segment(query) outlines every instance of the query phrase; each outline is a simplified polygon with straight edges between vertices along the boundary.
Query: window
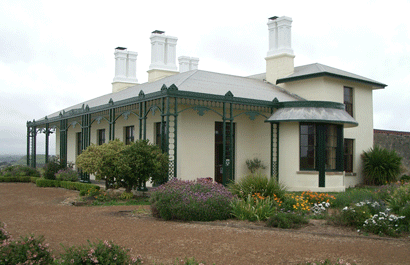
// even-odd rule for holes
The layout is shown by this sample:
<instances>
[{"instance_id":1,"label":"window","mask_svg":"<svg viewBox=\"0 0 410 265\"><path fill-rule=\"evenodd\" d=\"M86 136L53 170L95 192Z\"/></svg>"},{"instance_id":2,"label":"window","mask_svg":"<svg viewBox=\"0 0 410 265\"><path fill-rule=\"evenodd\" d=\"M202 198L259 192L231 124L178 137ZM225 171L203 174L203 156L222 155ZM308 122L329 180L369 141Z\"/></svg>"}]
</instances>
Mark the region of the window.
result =
<instances>
[{"instance_id":1,"label":"window","mask_svg":"<svg viewBox=\"0 0 410 265\"><path fill-rule=\"evenodd\" d=\"M162 135L165 134L165 129L166 125L165 121L164 123L160 122L156 122L158 123L155 123L155 144L161 148L162 148Z\"/></svg>"},{"instance_id":2,"label":"window","mask_svg":"<svg viewBox=\"0 0 410 265\"><path fill-rule=\"evenodd\" d=\"M344 139L344 170L347 172L352 173L353 171L353 156L354 140L352 139Z\"/></svg>"},{"instance_id":3,"label":"window","mask_svg":"<svg viewBox=\"0 0 410 265\"><path fill-rule=\"evenodd\" d=\"M344 87L344 100L345 108L346 112L350 114L353 118L353 88L349 87Z\"/></svg>"},{"instance_id":4,"label":"window","mask_svg":"<svg viewBox=\"0 0 410 265\"><path fill-rule=\"evenodd\" d=\"M105 143L105 129L102 129L98 130L98 145L101 145Z\"/></svg>"},{"instance_id":5,"label":"window","mask_svg":"<svg viewBox=\"0 0 410 265\"><path fill-rule=\"evenodd\" d=\"M315 168L315 152L316 138L315 125L313 124L301 124L300 127L300 169L309 170L314 170Z\"/></svg>"},{"instance_id":6,"label":"window","mask_svg":"<svg viewBox=\"0 0 410 265\"><path fill-rule=\"evenodd\" d=\"M134 141L134 126L129 126L125 127L125 144L127 145Z\"/></svg>"},{"instance_id":7,"label":"window","mask_svg":"<svg viewBox=\"0 0 410 265\"><path fill-rule=\"evenodd\" d=\"M82 133L80 132L79 131L76 135L76 146L77 150L76 154L79 155L82 153Z\"/></svg>"},{"instance_id":8,"label":"window","mask_svg":"<svg viewBox=\"0 0 410 265\"><path fill-rule=\"evenodd\" d=\"M343 157L341 151L343 142L341 142L343 135L343 127L340 125L326 124L300 123L300 170L319 170L322 168L327 171L343 171Z\"/></svg>"}]
</instances>

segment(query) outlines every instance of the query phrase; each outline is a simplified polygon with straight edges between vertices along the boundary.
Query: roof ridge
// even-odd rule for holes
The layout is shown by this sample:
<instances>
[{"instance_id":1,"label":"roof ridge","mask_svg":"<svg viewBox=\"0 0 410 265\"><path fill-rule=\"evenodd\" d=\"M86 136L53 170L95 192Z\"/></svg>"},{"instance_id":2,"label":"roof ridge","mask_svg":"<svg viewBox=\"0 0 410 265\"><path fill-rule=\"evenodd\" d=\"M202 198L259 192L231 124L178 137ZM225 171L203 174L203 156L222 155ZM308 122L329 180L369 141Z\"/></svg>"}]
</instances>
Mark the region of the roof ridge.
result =
<instances>
[{"instance_id":1,"label":"roof ridge","mask_svg":"<svg viewBox=\"0 0 410 265\"><path fill-rule=\"evenodd\" d=\"M197 72L200 70L196 69L194 70L193 70L191 74L187 75L185 78L181 79L181 82L177 85L179 86L181 85L188 79L193 75L197 73Z\"/></svg>"}]
</instances>

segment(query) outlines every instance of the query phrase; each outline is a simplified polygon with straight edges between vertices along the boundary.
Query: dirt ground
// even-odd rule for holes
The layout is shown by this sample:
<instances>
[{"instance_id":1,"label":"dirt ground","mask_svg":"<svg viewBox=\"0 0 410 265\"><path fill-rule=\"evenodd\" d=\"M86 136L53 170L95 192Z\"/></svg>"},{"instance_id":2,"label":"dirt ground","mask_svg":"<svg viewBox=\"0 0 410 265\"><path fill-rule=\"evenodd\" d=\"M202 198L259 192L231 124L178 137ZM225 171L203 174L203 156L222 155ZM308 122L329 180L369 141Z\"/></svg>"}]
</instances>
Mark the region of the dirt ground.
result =
<instances>
[{"instance_id":1,"label":"dirt ground","mask_svg":"<svg viewBox=\"0 0 410 265\"><path fill-rule=\"evenodd\" d=\"M84 244L89 240L112 240L117 244L131 249L131 256L141 255L145 264L173 264L176 258L193 257L208 264L296 264L327 259L334 261L341 259L359 264L410 264L410 238L392 238L360 235L355 231L344 228L337 228L327 225L321 221L317 221L301 229L295 230L284 230L265 227L261 224L257 224L232 220L205 223L199 222L165 222L149 216L149 206L110 206L102 207L72 206L69 202L78 196L78 192L57 188L39 188L30 183L0 183L0 221L7 224L7 230L16 238L30 234L43 235L53 250L62 251L61 244L68 246Z\"/></svg>"}]
</instances>

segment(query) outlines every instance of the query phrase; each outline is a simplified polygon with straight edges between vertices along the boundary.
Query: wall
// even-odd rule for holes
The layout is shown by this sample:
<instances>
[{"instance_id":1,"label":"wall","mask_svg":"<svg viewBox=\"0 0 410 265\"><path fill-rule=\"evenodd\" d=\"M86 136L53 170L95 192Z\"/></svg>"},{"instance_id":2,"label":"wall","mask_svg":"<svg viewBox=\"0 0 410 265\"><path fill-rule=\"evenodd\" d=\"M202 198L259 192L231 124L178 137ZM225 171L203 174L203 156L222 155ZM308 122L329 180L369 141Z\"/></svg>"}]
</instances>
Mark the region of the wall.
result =
<instances>
[{"instance_id":1,"label":"wall","mask_svg":"<svg viewBox=\"0 0 410 265\"><path fill-rule=\"evenodd\" d=\"M380 130L374 129L374 144L386 149L391 150L395 150L398 155L402 157L402 163L404 167L404 174L410 175L410 132L391 131L385 130Z\"/></svg>"},{"instance_id":2,"label":"wall","mask_svg":"<svg viewBox=\"0 0 410 265\"><path fill-rule=\"evenodd\" d=\"M354 186L362 182L362 162L360 156L363 151L367 150L373 146L373 113L372 88L368 85L362 83L327 77L318 77L304 80L285 83L280 85L290 92L294 93L308 100L312 100L329 101L343 103L343 86L353 87L353 115L356 121L359 123L359 127L347 128L344 129L344 138L354 139L354 151L353 174L345 174L344 183L346 187Z\"/></svg>"}]
</instances>

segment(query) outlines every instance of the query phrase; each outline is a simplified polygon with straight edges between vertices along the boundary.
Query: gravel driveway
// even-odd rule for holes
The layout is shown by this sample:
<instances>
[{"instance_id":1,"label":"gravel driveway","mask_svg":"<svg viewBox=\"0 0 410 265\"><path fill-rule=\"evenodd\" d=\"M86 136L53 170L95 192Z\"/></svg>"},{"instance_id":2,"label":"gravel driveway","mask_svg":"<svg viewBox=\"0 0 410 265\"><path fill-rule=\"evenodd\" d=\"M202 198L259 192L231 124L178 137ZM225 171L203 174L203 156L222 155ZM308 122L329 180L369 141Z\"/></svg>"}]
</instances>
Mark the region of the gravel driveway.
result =
<instances>
[{"instance_id":1,"label":"gravel driveway","mask_svg":"<svg viewBox=\"0 0 410 265\"><path fill-rule=\"evenodd\" d=\"M308 226L300 230L284 230L268 228L246 222L232 221L200 223L166 222L152 218L146 212L147 207L137 206L81 207L71 206L65 203L66 199L76 197L79 192L56 188L39 188L30 183L0 183L0 221L7 224L7 230L16 238L32 233L36 235L44 235L47 243L57 252L62 250L61 244L68 246L85 244L88 238L92 241L97 239L111 240L120 245L131 249L131 256L141 255L146 264L173 264L176 258L193 257L208 264L295 264L328 259L335 261L339 258L359 264L410 264L410 238L393 239L389 238L360 236L348 229L335 229L324 224Z\"/></svg>"}]
</instances>

